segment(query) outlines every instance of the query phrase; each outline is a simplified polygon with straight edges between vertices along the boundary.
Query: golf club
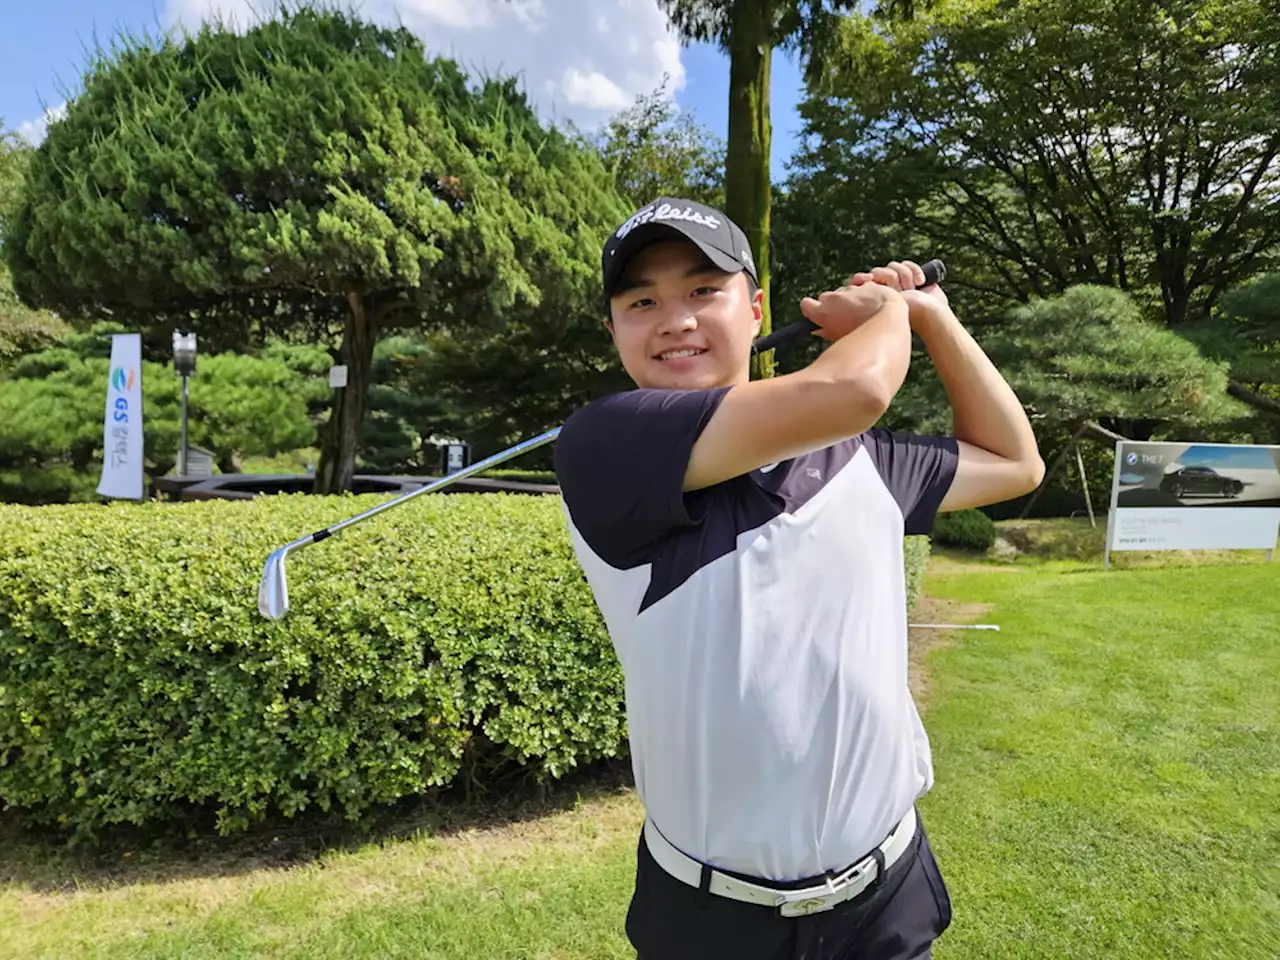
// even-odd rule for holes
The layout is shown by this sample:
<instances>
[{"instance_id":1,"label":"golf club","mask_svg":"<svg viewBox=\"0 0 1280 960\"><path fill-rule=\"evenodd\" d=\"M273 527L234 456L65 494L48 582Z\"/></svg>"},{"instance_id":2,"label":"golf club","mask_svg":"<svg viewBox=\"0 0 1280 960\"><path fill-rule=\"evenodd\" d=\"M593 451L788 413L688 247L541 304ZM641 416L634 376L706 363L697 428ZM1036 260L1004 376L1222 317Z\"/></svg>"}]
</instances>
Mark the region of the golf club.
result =
<instances>
[{"instance_id":1,"label":"golf club","mask_svg":"<svg viewBox=\"0 0 1280 960\"><path fill-rule=\"evenodd\" d=\"M995 631L1000 632L1000 625L988 624L938 624L908 623L909 628L914 629L971 630Z\"/></svg>"},{"instance_id":2,"label":"golf club","mask_svg":"<svg viewBox=\"0 0 1280 960\"><path fill-rule=\"evenodd\" d=\"M345 529L421 495L432 492L491 468L554 441L562 428L557 427L423 486L340 522L300 538L275 550L267 558L258 591L258 610L265 618L280 620L289 609L286 560L290 552L324 540ZM817 325L805 318L753 342L752 352L757 353L776 347L817 329ZM926 286L940 282L947 275L942 261L934 259L923 265Z\"/></svg>"}]
</instances>

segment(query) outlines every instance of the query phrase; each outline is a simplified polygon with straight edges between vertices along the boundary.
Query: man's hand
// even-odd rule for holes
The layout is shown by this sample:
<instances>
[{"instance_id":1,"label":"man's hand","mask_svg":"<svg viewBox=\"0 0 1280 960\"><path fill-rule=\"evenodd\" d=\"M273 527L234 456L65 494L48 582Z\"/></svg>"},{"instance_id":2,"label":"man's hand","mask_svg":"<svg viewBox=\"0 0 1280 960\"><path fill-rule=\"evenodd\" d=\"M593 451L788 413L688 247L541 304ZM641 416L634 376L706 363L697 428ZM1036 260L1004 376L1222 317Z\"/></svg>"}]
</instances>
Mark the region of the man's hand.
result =
<instances>
[{"instance_id":1,"label":"man's hand","mask_svg":"<svg viewBox=\"0 0 1280 960\"><path fill-rule=\"evenodd\" d=\"M854 284L851 279L851 284L820 294L818 298L806 297L800 301L800 311L820 328L813 333L819 338L833 342L844 337L881 311L887 303L902 296L897 287L887 284Z\"/></svg>"},{"instance_id":2,"label":"man's hand","mask_svg":"<svg viewBox=\"0 0 1280 960\"><path fill-rule=\"evenodd\" d=\"M919 331L922 327L950 311L948 297L938 284L924 286L925 278L922 268L913 261L891 261L888 265L875 268L871 271L854 273L847 283L852 287L880 286L899 291L909 307L909 319L913 330Z\"/></svg>"}]
</instances>

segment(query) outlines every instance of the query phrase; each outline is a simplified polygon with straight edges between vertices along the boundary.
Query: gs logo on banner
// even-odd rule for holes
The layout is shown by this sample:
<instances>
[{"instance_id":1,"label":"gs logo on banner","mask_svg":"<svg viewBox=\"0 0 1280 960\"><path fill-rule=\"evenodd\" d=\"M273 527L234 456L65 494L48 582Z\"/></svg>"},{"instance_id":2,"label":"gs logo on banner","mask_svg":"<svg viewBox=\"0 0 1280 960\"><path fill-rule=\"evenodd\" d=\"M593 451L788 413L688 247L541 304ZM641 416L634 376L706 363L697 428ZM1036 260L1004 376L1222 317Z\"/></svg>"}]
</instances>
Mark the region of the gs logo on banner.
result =
<instances>
[{"instance_id":1,"label":"gs logo on banner","mask_svg":"<svg viewBox=\"0 0 1280 960\"><path fill-rule=\"evenodd\" d=\"M116 392L122 394L133 389L136 375L135 370L117 367L111 372L110 383ZM113 421L127 423L129 419L129 405L126 396L118 396L115 400L114 405L115 411L113 415Z\"/></svg>"}]
</instances>

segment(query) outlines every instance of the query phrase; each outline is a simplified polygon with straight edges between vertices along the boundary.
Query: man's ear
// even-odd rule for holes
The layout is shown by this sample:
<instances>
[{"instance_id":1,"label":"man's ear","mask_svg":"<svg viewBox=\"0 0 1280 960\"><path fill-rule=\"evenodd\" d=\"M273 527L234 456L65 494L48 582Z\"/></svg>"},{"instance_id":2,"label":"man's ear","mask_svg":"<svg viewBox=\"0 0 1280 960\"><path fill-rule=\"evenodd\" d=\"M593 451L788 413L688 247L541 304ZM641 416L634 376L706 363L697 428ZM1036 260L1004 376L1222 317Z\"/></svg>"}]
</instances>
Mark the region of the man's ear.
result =
<instances>
[{"instance_id":1,"label":"man's ear","mask_svg":"<svg viewBox=\"0 0 1280 960\"><path fill-rule=\"evenodd\" d=\"M757 289L752 299L752 305L754 329L754 336L758 336L762 327L763 317L763 307L764 293L762 289Z\"/></svg>"},{"instance_id":2,"label":"man's ear","mask_svg":"<svg viewBox=\"0 0 1280 960\"><path fill-rule=\"evenodd\" d=\"M611 337L616 341L614 326L610 316L605 316L602 320L603 325L609 333Z\"/></svg>"}]
</instances>

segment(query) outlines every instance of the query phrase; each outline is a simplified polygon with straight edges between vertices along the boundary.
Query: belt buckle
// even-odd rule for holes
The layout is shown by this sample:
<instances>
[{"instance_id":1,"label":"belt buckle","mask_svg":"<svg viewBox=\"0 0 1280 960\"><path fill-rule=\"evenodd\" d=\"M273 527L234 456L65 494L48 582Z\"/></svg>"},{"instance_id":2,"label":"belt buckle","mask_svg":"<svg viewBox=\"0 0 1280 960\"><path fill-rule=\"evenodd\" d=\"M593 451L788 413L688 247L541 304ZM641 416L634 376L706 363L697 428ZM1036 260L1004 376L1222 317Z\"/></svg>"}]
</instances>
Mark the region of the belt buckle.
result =
<instances>
[{"instance_id":1,"label":"belt buckle","mask_svg":"<svg viewBox=\"0 0 1280 960\"><path fill-rule=\"evenodd\" d=\"M775 904L780 915L784 917L801 917L832 910L845 899L839 896L855 879L859 879L869 867L875 864L875 860L868 860L856 865L834 879L829 878L823 886L781 893L777 897ZM822 895L814 895L815 890L822 890Z\"/></svg>"}]
</instances>

